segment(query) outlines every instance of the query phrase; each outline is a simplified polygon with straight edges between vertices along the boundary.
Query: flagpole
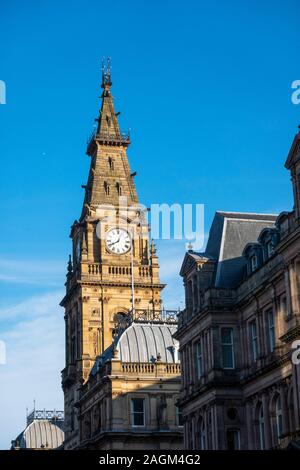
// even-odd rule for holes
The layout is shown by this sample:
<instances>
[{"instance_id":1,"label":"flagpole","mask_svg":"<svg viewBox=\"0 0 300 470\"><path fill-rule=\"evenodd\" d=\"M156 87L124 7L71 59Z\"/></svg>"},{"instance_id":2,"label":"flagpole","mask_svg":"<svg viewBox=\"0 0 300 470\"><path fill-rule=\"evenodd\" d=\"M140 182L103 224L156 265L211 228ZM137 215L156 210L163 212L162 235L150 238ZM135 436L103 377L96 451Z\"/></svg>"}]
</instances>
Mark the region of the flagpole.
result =
<instances>
[{"instance_id":1,"label":"flagpole","mask_svg":"<svg viewBox=\"0 0 300 470\"><path fill-rule=\"evenodd\" d=\"M134 272L133 253L133 230L131 233L131 281L132 299L132 314L134 320L135 308L135 298L134 279Z\"/></svg>"}]
</instances>

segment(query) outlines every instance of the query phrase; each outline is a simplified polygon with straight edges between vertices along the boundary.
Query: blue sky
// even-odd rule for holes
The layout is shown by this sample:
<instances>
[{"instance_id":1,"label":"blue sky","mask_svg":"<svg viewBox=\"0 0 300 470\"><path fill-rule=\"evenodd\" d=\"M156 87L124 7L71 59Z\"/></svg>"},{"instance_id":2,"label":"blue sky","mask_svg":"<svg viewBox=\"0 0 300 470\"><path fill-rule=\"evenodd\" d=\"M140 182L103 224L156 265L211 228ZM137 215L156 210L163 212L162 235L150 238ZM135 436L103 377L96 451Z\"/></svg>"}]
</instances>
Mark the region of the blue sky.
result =
<instances>
[{"instance_id":1,"label":"blue sky","mask_svg":"<svg viewBox=\"0 0 300 470\"><path fill-rule=\"evenodd\" d=\"M70 247L69 226L80 214L83 195L81 185L86 182L89 160L85 154L86 142L100 105L100 64L102 56L112 56L113 93L123 129L131 128L132 144L128 153L132 170L137 172L136 182L140 200L147 205L154 203L205 203L205 223L207 232L215 210L274 212L292 209L292 197L289 176L283 165L300 118L300 107L291 103L291 82L300 78L299 61L299 1L157 1L54 1L12 1L1 4L0 55L0 79L6 82L8 103L0 106L0 152L2 162L0 180L1 243L0 248L0 338L7 343L7 366L0 366L1 393L0 408L0 448L5 448L24 425L26 406L31 407L34 397L39 407L63 407L59 372L63 366L63 313L57 304L63 294L65 267ZM162 280L169 283L165 296L165 303L173 308L181 304L183 297L178 272L185 248L183 242L158 242Z\"/></svg>"}]
</instances>

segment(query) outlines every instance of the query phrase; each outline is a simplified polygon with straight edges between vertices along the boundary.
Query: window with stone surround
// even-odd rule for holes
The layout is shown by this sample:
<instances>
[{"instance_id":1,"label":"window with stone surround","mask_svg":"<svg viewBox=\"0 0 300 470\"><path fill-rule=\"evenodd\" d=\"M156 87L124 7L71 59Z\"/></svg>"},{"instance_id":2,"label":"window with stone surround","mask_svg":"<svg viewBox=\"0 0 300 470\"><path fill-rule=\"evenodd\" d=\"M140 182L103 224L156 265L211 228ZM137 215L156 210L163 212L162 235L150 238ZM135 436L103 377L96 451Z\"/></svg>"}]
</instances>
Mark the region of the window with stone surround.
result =
<instances>
[{"instance_id":1,"label":"window with stone surround","mask_svg":"<svg viewBox=\"0 0 300 470\"><path fill-rule=\"evenodd\" d=\"M275 335L275 329L274 314L273 309L269 309L266 313L267 325L268 341L269 351L272 352L274 351L276 342Z\"/></svg>"},{"instance_id":2,"label":"window with stone surround","mask_svg":"<svg viewBox=\"0 0 300 470\"><path fill-rule=\"evenodd\" d=\"M233 328L225 327L221 329L221 349L222 365L223 369L235 369L234 353L233 330Z\"/></svg>"},{"instance_id":3,"label":"window with stone surround","mask_svg":"<svg viewBox=\"0 0 300 470\"><path fill-rule=\"evenodd\" d=\"M202 376L203 372L203 362L202 347L201 342L200 340L196 342L195 347L196 366L197 377L198 381Z\"/></svg>"},{"instance_id":4,"label":"window with stone surround","mask_svg":"<svg viewBox=\"0 0 300 470\"><path fill-rule=\"evenodd\" d=\"M255 362L257 360L258 354L258 345L257 326L256 322L255 320L250 323L250 330L251 344L252 360Z\"/></svg>"},{"instance_id":5,"label":"window with stone surround","mask_svg":"<svg viewBox=\"0 0 300 470\"><path fill-rule=\"evenodd\" d=\"M133 427L141 427L145 426L145 399L143 398L132 398L131 401L131 422Z\"/></svg>"}]
</instances>

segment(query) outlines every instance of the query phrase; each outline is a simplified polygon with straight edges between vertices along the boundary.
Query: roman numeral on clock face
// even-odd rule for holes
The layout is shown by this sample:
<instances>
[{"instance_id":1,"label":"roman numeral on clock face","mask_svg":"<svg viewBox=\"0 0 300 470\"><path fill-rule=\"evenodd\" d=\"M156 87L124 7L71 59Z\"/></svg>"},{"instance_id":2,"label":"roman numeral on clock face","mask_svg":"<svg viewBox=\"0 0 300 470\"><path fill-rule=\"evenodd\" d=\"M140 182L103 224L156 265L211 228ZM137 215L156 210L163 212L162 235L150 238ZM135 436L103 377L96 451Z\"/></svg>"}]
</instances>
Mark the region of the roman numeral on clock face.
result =
<instances>
[{"instance_id":1,"label":"roman numeral on clock face","mask_svg":"<svg viewBox=\"0 0 300 470\"><path fill-rule=\"evenodd\" d=\"M131 246L130 236L126 230L122 228L116 228L108 231L106 235L106 246L109 251L115 254L124 254L128 252L130 250Z\"/></svg>"}]
</instances>

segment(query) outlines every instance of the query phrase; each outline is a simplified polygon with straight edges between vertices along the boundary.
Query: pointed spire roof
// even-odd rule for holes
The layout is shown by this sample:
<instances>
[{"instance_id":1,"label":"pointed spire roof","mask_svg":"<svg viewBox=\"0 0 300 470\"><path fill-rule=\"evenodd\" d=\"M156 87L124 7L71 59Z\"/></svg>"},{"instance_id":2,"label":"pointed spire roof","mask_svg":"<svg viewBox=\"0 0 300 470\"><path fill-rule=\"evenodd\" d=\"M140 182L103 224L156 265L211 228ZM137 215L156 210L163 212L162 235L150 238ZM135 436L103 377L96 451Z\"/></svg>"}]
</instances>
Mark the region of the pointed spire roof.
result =
<instances>
[{"instance_id":1,"label":"pointed spire roof","mask_svg":"<svg viewBox=\"0 0 300 470\"><path fill-rule=\"evenodd\" d=\"M98 124L96 130L92 135L88 143L87 154L92 157L89 175L87 184L81 186L85 189L85 197L80 222L87 216L93 216L97 207L107 204L117 206L126 204L130 206L138 204L138 199L133 178L136 173L131 172L126 151L130 142L129 135L121 132L118 120L119 113L115 112L113 97L111 93L112 80L111 79L111 63L109 58L106 62L102 61L102 81L101 86L103 90L101 98L102 103L99 116L96 120Z\"/></svg>"},{"instance_id":2,"label":"pointed spire roof","mask_svg":"<svg viewBox=\"0 0 300 470\"><path fill-rule=\"evenodd\" d=\"M93 133L88 143L88 148L87 153L90 155L93 150L93 143L95 140L100 143L115 145L123 145L128 146L130 142L129 132L125 133L121 132L118 120L118 115L121 113L116 113L115 110L113 97L111 93L112 80L111 79L111 61L109 57L106 62L102 59L102 80L101 87L103 90L101 97L102 101L101 109L99 111L99 117L94 120L98 123L97 128L95 133Z\"/></svg>"}]
</instances>

